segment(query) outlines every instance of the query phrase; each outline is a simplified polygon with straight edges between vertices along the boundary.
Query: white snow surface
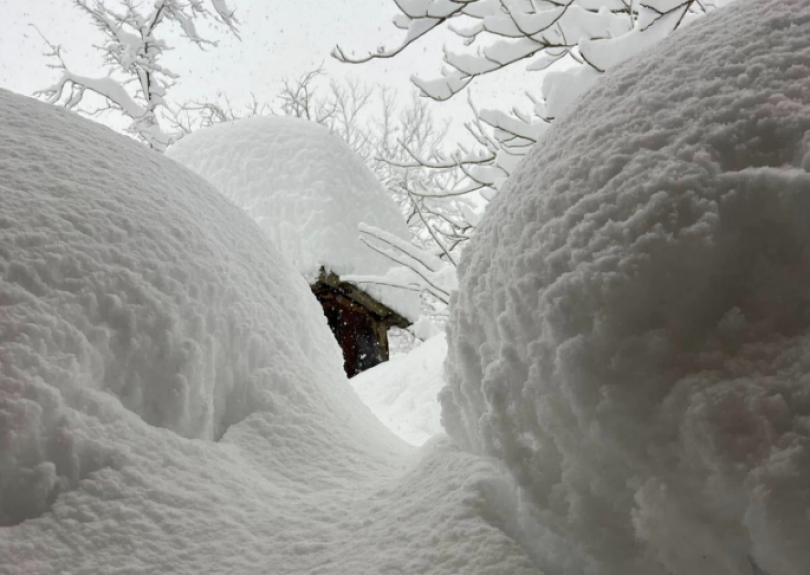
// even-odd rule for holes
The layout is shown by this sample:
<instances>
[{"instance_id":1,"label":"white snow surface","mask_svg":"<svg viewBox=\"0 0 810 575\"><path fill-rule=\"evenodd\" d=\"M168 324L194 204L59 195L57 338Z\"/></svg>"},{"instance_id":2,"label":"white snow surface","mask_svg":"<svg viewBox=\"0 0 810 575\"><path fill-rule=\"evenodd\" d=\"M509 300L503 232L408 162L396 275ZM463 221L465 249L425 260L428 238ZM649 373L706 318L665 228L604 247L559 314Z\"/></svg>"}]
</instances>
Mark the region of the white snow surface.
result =
<instances>
[{"instance_id":1,"label":"white snow surface","mask_svg":"<svg viewBox=\"0 0 810 575\"><path fill-rule=\"evenodd\" d=\"M363 223L380 228L405 240L410 238L404 218L395 203L363 162L344 141L317 123L291 117L253 117L193 132L167 150L167 155L206 179L254 219L293 265L312 284L322 266L338 275L384 276L393 267L390 261L361 242L358 227ZM411 291L380 285L362 284L363 289L387 306L413 321L418 320L420 309L419 294Z\"/></svg>"},{"instance_id":2,"label":"white snow surface","mask_svg":"<svg viewBox=\"0 0 810 575\"><path fill-rule=\"evenodd\" d=\"M0 549L0 575L72 573L183 574L259 573L290 574L537 574L527 556L506 533L517 501L510 483L485 460L454 448L448 441L435 441L417 452L390 433L362 404L343 375L340 352L305 281L267 240L253 221L197 176L146 147L66 111L0 90Z\"/></svg>"},{"instance_id":3,"label":"white snow surface","mask_svg":"<svg viewBox=\"0 0 810 575\"><path fill-rule=\"evenodd\" d=\"M408 443L419 446L427 442L430 438L443 432L440 420L440 406L437 397L444 384L443 370L447 349L444 332L434 336L407 353L380 364L353 377L349 381L357 394L383 424Z\"/></svg>"},{"instance_id":4,"label":"white snow surface","mask_svg":"<svg viewBox=\"0 0 810 575\"><path fill-rule=\"evenodd\" d=\"M613 70L549 130L493 202L464 255L448 328L448 386L441 392L443 422L450 435L469 449L501 458L522 487L524 510L535 518L534 550L539 566L554 574L645 575L810 574L810 169L810 4L804 0L741 0L694 23L633 62Z\"/></svg>"}]
</instances>

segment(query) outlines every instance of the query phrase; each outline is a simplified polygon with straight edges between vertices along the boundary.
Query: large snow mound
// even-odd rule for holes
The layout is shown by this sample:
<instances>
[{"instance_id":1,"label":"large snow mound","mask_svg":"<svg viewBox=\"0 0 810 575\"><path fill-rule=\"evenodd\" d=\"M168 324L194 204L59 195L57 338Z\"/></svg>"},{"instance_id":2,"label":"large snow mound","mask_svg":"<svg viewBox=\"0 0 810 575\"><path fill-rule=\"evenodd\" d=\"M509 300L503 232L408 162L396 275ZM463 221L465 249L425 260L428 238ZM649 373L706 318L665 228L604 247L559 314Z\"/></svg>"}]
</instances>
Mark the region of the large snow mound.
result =
<instances>
[{"instance_id":1,"label":"large snow mound","mask_svg":"<svg viewBox=\"0 0 810 575\"><path fill-rule=\"evenodd\" d=\"M308 287L249 218L198 177L169 160L93 124L4 91L0 98L0 289L1 424L3 481L0 487L0 518L4 524L41 506L66 484L73 484L101 462L83 461L85 446L64 429L109 417L105 406L114 399L147 422L190 438L215 439L249 413L289 399L313 409L336 393L314 385L341 368L340 352ZM86 420L76 413L99 411Z\"/></svg>"},{"instance_id":2,"label":"large snow mound","mask_svg":"<svg viewBox=\"0 0 810 575\"><path fill-rule=\"evenodd\" d=\"M52 575L56 573L207 574L272 572L279 575L330 574L538 575L526 554L507 533L518 533L510 519L516 504L515 489L489 462L438 441L416 453L384 428L354 394L344 374L340 352L307 285L250 218L193 173L133 141L55 107L0 90L0 562L1 575Z\"/></svg>"},{"instance_id":3,"label":"large snow mound","mask_svg":"<svg viewBox=\"0 0 810 575\"><path fill-rule=\"evenodd\" d=\"M404 239L409 237L404 217L372 173L346 143L319 124L301 119L282 117L254 117L219 125L192 133L170 148L167 154L209 181L227 197L253 217L292 264L312 283L322 267L339 275L384 276L392 266L391 262L362 243L358 227L362 223L383 229ZM411 291L364 283L363 288L383 303L414 321L419 318L419 296Z\"/></svg>"},{"instance_id":4,"label":"large snow mound","mask_svg":"<svg viewBox=\"0 0 810 575\"><path fill-rule=\"evenodd\" d=\"M388 428L405 441L414 445L423 445L432 437L443 432L440 421L440 406L438 402L438 395L444 384L443 367L447 352L446 338L443 333L434 336L406 354L393 358L351 378L350 384L361 399Z\"/></svg>"},{"instance_id":5,"label":"large snow mound","mask_svg":"<svg viewBox=\"0 0 810 575\"><path fill-rule=\"evenodd\" d=\"M552 573L622 574L743 574L798 575L810 573L810 163L810 4L804 0L749 0L735 3L677 33L638 61L611 73L548 132L493 202L464 255L449 327L448 385L442 392L443 422L450 435L471 449L502 458L518 481L537 524L536 551Z\"/></svg>"}]
</instances>

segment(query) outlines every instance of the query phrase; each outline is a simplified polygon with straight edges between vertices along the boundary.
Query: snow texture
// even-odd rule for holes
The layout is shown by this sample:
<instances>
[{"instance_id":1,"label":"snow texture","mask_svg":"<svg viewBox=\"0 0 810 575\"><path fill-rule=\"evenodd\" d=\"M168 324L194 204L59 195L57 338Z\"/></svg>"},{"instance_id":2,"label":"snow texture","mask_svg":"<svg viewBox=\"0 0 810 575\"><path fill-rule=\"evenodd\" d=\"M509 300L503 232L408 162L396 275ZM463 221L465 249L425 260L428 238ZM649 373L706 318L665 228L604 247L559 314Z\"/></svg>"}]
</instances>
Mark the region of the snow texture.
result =
<instances>
[{"instance_id":1,"label":"snow texture","mask_svg":"<svg viewBox=\"0 0 810 575\"><path fill-rule=\"evenodd\" d=\"M738 575L742 574L799 575L810 573L810 172L810 4L804 0L742 0L690 25L633 62L612 71L550 129L492 204L463 257L448 330L447 386L441 393L443 425L466 448L503 459L522 488L524 511L535 520L534 552L547 573L617 575Z\"/></svg>"},{"instance_id":2,"label":"snow texture","mask_svg":"<svg viewBox=\"0 0 810 575\"><path fill-rule=\"evenodd\" d=\"M281 117L254 117L201 130L184 138L169 149L168 155L209 181L226 196L253 217L281 251L310 282L315 281L322 266L339 275L384 276L392 266L389 260L365 246L360 240L358 226L362 223L374 226L407 240L409 235L403 216L372 173L346 143L322 126L302 119ZM419 298L417 293L386 286L364 285L363 289L383 303L415 322L419 316Z\"/></svg>"},{"instance_id":3,"label":"snow texture","mask_svg":"<svg viewBox=\"0 0 810 575\"><path fill-rule=\"evenodd\" d=\"M442 333L434 336L406 354L392 359L357 375L350 379L350 383L360 398L386 426L404 440L413 445L423 445L432 437L443 432L440 421L440 408L437 397L443 386L443 366L446 356L447 346L445 337Z\"/></svg>"},{"instance_id":4,"label":"snow texture","mask_svg":"<svg viewBox=\"0 0 810 575\"><path fill-rule=\"evenodd\" d=\"M438 440L416 452L385 429L354 394L343 373L341 354L305 281L277 251L252 220L196 175L136 142L58 108L0 90L0 374L0 575L120 573L135 574L422 574L530 575L538 572L508 532L515 532L509 520L516 506L515 489L489 462Z\"/></svg>"}]
</instances>

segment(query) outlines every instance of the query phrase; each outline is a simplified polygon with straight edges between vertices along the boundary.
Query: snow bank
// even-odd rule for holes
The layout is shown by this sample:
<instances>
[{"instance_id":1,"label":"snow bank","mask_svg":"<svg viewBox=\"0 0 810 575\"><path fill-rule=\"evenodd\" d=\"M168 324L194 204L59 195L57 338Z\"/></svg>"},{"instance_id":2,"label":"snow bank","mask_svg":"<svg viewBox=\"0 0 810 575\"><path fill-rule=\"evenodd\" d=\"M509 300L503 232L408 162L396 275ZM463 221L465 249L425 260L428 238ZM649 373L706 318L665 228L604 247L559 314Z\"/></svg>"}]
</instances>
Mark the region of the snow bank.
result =
<instances>
[{"instance_id":1,"label":"snow bank","mask_svg":"<svg viewBox=\"0 0 810 575\"><path fill-rule=\"evenodd\" d=\"M664 41L652 53L611 73L549 131L490 207L460 266L460 292L453 303L449 332L448 386L442 391L443 422L450 435L469 448L502 458L519 482L538 527L535 550L553 573L648 575L652 573L801 575L810 572L810 228L810 6L803 0L748 0L732 4Z\"/></svg>"},{"instance_id":2,"label":"snow bank","mask_svg":"<svg viewBox=\"0 0 810 575\"><path fill-rule=\"evenodd\" d=\"M357 375L349 380L356 393L371 410L390 430L409 443L416 445L422 445L433 436L443 432L440 422L440 408L437 397L443 386L443 366L447 351L446 339L443 333L431 338L406 354L392 359Z\"/></svg>"},{"instance_id":3,"label":"snow bank","mask_svg":"<svg viewBox=\"0 0 810 575\"><path fill-rule=\"evenodd\" d=\"M67 484L72 484L102 462L86 460L85 448L69 428L91 424L76 412L91 412L90 420L112 418L109 404L120 404L147 422L190 438L215 439L253 410L279 406L289 399L313 409L333 393L317 388L313 381L329 381L342 364L339 350L308 287L246 216L197 176L139 145L121 145L121 138L86 121L5 92L0 101L0 152L0 299L2 307L2 450L3 484L0 493L0 516L4 523L32 514Z\"/></svg>"},{"instance_id":4,"label":"snow bank","mask_svg":"<svg viewBox=\"0 0 810 575\"><path fill-rule=\"evenodd\" d=\"M354 394L343 373L341 354L307 285L243 212L194 174L137 143L63 110L0 90L0 348L0 575L38 575L96 573L219 575L223 573L330 574L538 575L525 553L508 534L515 490L488 462L437 441L415 453L380 424Z\"/></svg>"},{"instance_id":5,"label":"snow bank","mask_svg":"<svg viewBox=\"0 0 810 575\"><path fill-rule=\"evenodd\" d=\"M184 138L169 149L168 155L209 181L226 196L252 216L287 258L310 283L314 282L322 266L339 275L383 276L391 267L390 261L367 247L360 241L358 227L362 223L381 228L404 239L409 238L406 224L396 205L362 161L340 138L329 133L325 127L302 119L281 117L254 117L198 131ZM362 285L364 289L383 303L414 321L419 317L419 294L384 286Z\"/></svg>"}]
</instances>

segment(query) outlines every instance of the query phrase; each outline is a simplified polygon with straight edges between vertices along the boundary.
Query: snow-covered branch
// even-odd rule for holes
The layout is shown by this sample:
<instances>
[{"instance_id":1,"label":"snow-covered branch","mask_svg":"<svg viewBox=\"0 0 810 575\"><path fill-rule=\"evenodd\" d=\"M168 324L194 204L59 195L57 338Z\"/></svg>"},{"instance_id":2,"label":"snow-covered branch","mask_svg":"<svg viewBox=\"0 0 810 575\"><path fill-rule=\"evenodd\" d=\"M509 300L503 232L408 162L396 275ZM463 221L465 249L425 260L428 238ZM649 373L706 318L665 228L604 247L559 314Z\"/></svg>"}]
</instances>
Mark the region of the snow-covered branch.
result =
<instances>
[{"instance_id":1,"label":"snow-covered branch","mask_svg":"<svg viewBox=\"0 0 810 575\"><path fill-rule=\"evenodd\" d=\"M342 279L362 284L385 285L413 291L427 292L444 304L449 303L450 294L456 287L455 265L439 258L427 251L419 248L411 243L388 232L372 226L361 224L359 228L361 239L369 248L402 267L393 269L385 276L361 276L357 275L347 276Z\"/></svg>"},{"instance_id":2,"label":"snow-covered branch","mask_svg":"<svg viewBox=\"0 0 810 575\"><path fill-rule=\"evenodd\" d=\"M175 22L185 39L201 47L215 46L216 42L202 37L197 30L196 20L208 18L218 21L238 37L238 21L224 0L211 0L211 10L200 0L156 0L150 6L129 0L114 3L103 0L73 0L75 6L91 18L105 40L97 47L107 74L101 77L90 77L78 74L69 67L63 56L61 46L56 46L45 40L49 50L46 54L57 61L51 67L60 71L60 76L54 84L36 93L50 103L93 115L83 104L85 96L89 93L101 98L104 103L103 109L116 111L130 120L129 131L154 149L162 152L175 138L161 127L160 115L167 111L166 96L168 90L178 78L177 74L162 65L161 60L164 52L171 49L165 39L157 34L166 28L165 22Z\"/></svg>"},{"instance_id":3,"label":"snow-covered branch","mask_svg":"<svg viewBox=\"0 0 810 575\"><path fill-rule=\"evenodd\" d=\"M466 128L482 148L476 151L458 150L448 158L437 161L411 156L402 166L442 170L453 168L464 175L460 190L439 190L436 195L446 196L463 195L463 191L496 191L521 159L544 132L550 122L597 81L606 70L648 49L667 35L718 5L731 1L669 0L630 1L626 0L394 0L399 12L393 19L394 26L406 32L404 38L393 48L382 47L363 57L349 56L346 49L337 46L332 55L342 62L361 63L374 59L394 57L432 31L444 27L463 39L464 49L444 48L442 59L445 65L440 76L432 78L415 76L411 79L425 97L438 101L449 100L480 78L525 61L527 72L547 72L538 93L528 93L529 107L479 110L473 106L473 120Z\"/></svg>"},{"instance_id":4,"label":"snow-covered branch","mask_svg":"<svg viewBox=\"0 0 810 575\"><path fill-rule=\"evenodd\" d=\"M365 56L357 57L347 54L339 45L332 50L332 56L342 62L359 64L376 59L383 59L395 57L410 45L447 22L450 19L464 13L465 5L477 0L394 0L402 14L396 16L393 21L395 26L406 31L406 35L398 46L392 48L378 47L376 51Z\"/></svg>"}]
</instances>

